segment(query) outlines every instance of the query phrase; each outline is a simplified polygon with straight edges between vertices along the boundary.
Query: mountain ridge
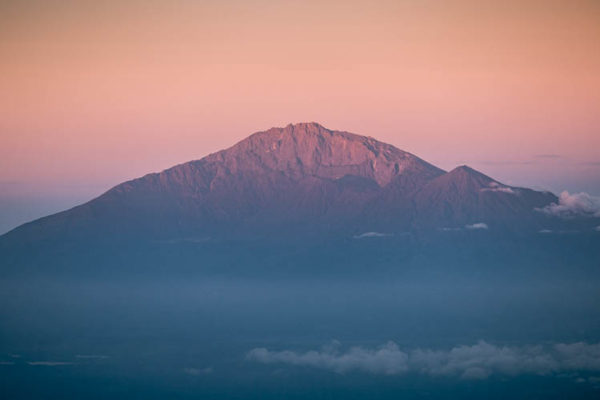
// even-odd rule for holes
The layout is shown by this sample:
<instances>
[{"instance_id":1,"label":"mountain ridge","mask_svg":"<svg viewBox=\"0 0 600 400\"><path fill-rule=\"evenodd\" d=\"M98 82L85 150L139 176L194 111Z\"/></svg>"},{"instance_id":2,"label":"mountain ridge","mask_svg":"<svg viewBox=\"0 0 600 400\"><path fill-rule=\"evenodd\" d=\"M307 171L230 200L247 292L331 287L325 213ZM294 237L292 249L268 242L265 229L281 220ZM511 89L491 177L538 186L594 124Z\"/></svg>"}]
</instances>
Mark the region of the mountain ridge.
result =
<instances>
[{"instance_id":1,"label":"mountain ridge","mask_svg":"<svg viewBox=\"0 0 600 400\"><path fill-rule=\"evenodd\" d=\"M119 184L95 199L69 210L23 225L3 236L20 236L73 237L90 234L158 238L231 233L237 231L251 236L252 232L303 229L320 229L353 232L373 226L399 230L406 230L472 223L485 219L504 227L522 226L525 221L536 230L543 216L532 211L557 200L553 194L505 185L467 166L461 166L447 172L412 154L372 138L343 131L330 130L315 122L288 125L255 133L228 148L170 168Z\"/></svg>"}]
</instances>

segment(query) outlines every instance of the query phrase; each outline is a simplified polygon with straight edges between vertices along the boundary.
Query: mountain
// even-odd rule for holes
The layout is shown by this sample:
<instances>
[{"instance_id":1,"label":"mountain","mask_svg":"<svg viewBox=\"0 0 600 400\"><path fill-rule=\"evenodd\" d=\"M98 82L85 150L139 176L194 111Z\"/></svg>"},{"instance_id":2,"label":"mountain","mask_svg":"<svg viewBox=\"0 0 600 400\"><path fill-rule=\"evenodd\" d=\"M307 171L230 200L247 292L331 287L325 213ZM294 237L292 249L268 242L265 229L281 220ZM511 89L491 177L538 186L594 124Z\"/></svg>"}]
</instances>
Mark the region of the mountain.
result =
<instances>
[{"instance_id":1,"label":"mountain","mask_svg":"<svg viewBox=\"0 0 600 400\"><path fill-rule=\"evenodd\" d=\"M523 222L532 223L544 217L533 210L557 201L553 194L504 185L466 166L446 172L409 153L369 137L329 130L316 123L301 123L256 133L226 150L118 185L96 199L77 207L24 225L8 233L6 237L33 241L77 238L136 237L152 239L172 239L190 237L208 237L270 231L274 229L319 231L340 229L355 233L379 226L398 231L425 228L437 228L481 222L522 228Z\"/></svg>"},{"instance_id":2,"label":"mountain","mask_svg":"<svg viewBox=\"0 0 600 400\"><path fill-rule=\"evenodd\" d=\"M443 235L443 232L465 232L478 229L487 233L468 239L469 247L477 240L487 240L494 244L524 235L538 238L540 230L551 228L566 231L565 223L538 210L558 201L554 194L505 185L467 166L461 166L447 172L407 152L369 137L327 129L316 123L300 123L256 133L229 148L196 160L117 185L99 197L72 209L25 224L0 237L0 261L18 268L46 263L50 260L60 266L105 261L112 266L119 256L125 265L140 263L170 262L184 253L191 265L218 253L218 264L233 254L242 254L243 243L255 243L244 257L252 257L260 253L274 263L276 253L289 258L298 253L298 246L308 249L310 244L349 240L338 253L344 259L356 249L356 238L396 238L394 246L375 249L354 257L368 262L374 251L387 260L404 257L440 233L443 246L454 248L463 242L464 237ZM305 250L314 265L323 263L333 252L325 245L320 251ZM135 251L141 258L131 261ZM225 243L237 243L233 248Z\"/></svg>"},{"instance_id":3,"label":"mountain","mask_svg":"<svg viewBox=\"0 0 600 400\"><path fill-rule=\"evenodd\" d=\"M413 197L414 203L422 224L426 222L431 226L437 226L442 221L451 226L461 226L478 221L482 221L489 225L500 226L507 228L513 226L519 229L535 228L546 222L535 210L546 206L557 201L556 197L551 193L507 186L467 166L460 166L447 173L432 180L422 187Z\"/></svg>"}]
</instances>

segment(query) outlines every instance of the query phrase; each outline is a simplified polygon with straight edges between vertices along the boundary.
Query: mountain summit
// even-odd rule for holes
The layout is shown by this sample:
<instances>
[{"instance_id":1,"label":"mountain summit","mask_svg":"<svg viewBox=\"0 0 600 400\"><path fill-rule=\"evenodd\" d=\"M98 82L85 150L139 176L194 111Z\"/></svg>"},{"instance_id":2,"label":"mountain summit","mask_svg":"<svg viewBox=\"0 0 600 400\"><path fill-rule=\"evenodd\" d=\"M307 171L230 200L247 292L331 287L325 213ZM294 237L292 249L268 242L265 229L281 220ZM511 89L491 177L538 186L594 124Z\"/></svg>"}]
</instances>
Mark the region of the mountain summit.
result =
<instances>
[{"instance_id":1,"label":"mountain summit","mask_svg":"<svg viewBox=\"0 0 600 400\"><path fill-rule=\"evenodd\" d=\"M308 123L291 124L283 128L273 128L267 131L256 133L228 149L206 157L206 162L215 163L232 174L252 172L263 173L267 170L278 171L293 179L300 179L310 176L322 179L339 179L348 175L358 176L375 181L382 188L399 175L410 174L440 175L443 171L408 153L369 137L361 136L346 132L332 131L314 122Z\"/></svg>"},{"instance_id":2,"label":"mountain summit","mask_svg":"<svg viewBox=\"0 0 600 400\"><path fill-rule=\"evenodd\" d=\"M480 222L492 227L509 229L529 224L528 229L538 229L537 221L544 216L534 210L556 201L553 194L508 186L465 166L447 172L407 152L369 137L331 130L313 122L294 124L253 134L228 149L171 168L120 184L94 200L69 210L21 226L5 235L3 241L23 243L66 242L92 238L96 240L118 240L122 238L146 240L179 240L183 238L249 237L300 232L325 233L334 232L352 235L383 228L390 232L404 232L414 230L433 230L449 226L458 227Z\"/></svg>"}]
</instances>

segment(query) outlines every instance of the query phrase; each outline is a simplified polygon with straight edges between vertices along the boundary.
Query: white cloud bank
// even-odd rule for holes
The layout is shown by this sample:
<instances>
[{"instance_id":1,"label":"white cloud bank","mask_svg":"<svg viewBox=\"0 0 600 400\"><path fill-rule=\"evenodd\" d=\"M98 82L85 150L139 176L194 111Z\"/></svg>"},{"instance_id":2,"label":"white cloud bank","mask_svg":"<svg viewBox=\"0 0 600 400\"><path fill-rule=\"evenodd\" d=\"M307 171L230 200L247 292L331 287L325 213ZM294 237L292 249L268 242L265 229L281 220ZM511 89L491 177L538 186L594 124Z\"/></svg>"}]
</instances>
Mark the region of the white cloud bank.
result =
<instances>
[{"instance_id":1,"label":"white cloud bank","mask_svg":"<svg viewBox=\"0 0 600 400\"><path fill-rule=\"evenodd\" d=\"M469 225L465 225L465 228L468 229L472 230L481 229L489 229L488 225L486 223L480 222L478 223L471 224Z\"/></svg>"},{"instance_id":2,"label":"white cloud bank","mask_svg":"<svg viewBox=\"0 0 600 400\"><path fill-rule=\"evenodd\" d=\"M408 373L415 373L433 376L459 377L463 379L484 379L494 375L514 376L524 374L546 375L554 373L575 372L600 372L600 344L575 343L569 344L557 344L550 346L496 346L480 340L477 344L470 346L458 346L448 350L440 350L418 349L406 352L401 350L393 341L374 349L353 347L343 352L339 350L339 346L330 346L318 351L313 350L302 353L287 350L274 352L264 348L255 348L246 355L249 360L267 364L277 363L316 368L342 373L355 371L386 375L400 375Z\"/></svg>"},{"instance_id":3,"label":"white cloud bank","mask_svg":"<svg viewBox=\"0 0 600 400\"><path fill-rule=\"evenodd\" d=\"M377 349L364 349L360 347L354 347L343 353L339 353L336 346L331 346L320 351L309 351L305 353L298 353L286 350L278 352L268 350L264 348L258 348L251 350L248 354L248 359L264 363L281 363L325 369L341 373L354 370L359 370L376 374L394 375L408 372L408 355L400 350L394 342L389 342Z\"/></svg>"},{"instance_id":4,"label":"white cloud bank","mask_svg":"<svg viewBox=\"0 0 600 400\"><path fill-rule=\"evenodd\" d=\"M484 188L480 189L480 191L499 192L511 194L517 194L517 192L510 187L503 185L502 185L497 182L490 182L488 186L490 186L488 188Z\"/></svg>"},{"instance_id":5,"label":"white cloud bank","mask_svg":"<svg viewBox=\"0 0 600 400\"><path fill-rule=\"evenodd\" d=\"M567 191L563 191L560 195L557 203L553 203L545 207L536 209L536 210L547 214L564 218L579 216L600 217L600 197L592 196L584 192L571 194Z\"/></svg>"}]
</instances>

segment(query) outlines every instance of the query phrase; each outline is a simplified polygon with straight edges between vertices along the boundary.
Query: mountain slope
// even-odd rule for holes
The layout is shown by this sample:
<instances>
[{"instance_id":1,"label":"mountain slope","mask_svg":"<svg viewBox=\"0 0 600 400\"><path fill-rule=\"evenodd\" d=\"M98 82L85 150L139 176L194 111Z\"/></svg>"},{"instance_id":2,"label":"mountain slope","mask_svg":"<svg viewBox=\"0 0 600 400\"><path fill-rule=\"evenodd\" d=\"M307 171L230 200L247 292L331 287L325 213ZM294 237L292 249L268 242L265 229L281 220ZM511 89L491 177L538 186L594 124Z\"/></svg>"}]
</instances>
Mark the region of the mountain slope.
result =
<instances>
[{"instance_id":1,"label":"mountain slope","mask_svg":"<svg viewBox=\"0 0 600 400\"><path fill-rule=\"evenodd\" d=\"M482 221L500 226L521 228L530 223L529 230L537 230L544 216L533 210L557 200L553 194L506 186L468 167L460 167L448 173L411 154L369 137L329 130L316 123L300 123L253 134L230 148L197 160L120 184L94 200L69 210L24 225L6 234L1 241L14 245L26 243L121 240L125 238L137 240L177 240L182 238L257 237L261 235L336 232L350 235L381 227L393 232L465 225Z\"/></svg>"},{"instance_id":2,"label":"mountain slope","mask_svg":"<svg viewBox=\"0 0 600 400\"><path fill-rule=\"evenodd\" d=\"M522 229L528 225L539 226L534 222L545 220L534 210L557 200L555 196L546 192L539 192L524 188L519 188L507 186L467 166L460 166L445 174L430 181L419 190L413 197L416 217L421 225L438 226L441 221L448 225L444 227L461 227L467 224L482 222L508 228L515 225Z\"/></svg>"},{"instance_id":3,"label":"mountain slope","mask_svg":"<svg viewBox=\"0 0 600 400\"><path fill-rule=\"evenodd\" d=\"M210 155L200 160L179 165L156 174L151 174L119 185L98 198L71 210L24 225L9 234L53 236L62 235L77 237L83 235L135 235L153 237L174 237L236 229L243 226L272 223L279 225L292 221L309 223L316 218L323 219L348 220L360 213L365 204L379 193L382 187L398 177L421 180L420 176L432 177L441 175L443 171L408 153L373 139L344 132L331 131L315 123L306 123L271 129L251 136L228 149Z\"/></svg>"}]
</instances>

